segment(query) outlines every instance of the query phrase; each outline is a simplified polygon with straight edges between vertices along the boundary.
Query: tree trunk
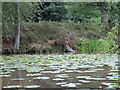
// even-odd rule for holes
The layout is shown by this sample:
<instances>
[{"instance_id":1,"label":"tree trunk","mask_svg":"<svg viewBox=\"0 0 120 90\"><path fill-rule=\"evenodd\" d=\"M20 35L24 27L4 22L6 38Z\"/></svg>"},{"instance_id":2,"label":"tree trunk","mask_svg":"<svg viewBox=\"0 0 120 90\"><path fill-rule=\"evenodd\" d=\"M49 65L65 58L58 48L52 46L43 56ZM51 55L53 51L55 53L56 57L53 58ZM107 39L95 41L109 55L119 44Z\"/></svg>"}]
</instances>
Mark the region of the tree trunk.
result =
<instances>
[{"instance_id":1,"label":"tree trunk","mask_svg":"<svg viewBox=\"0 0 120 90\"><path fill-rule=\"evenodd\" d=\"M16 6L17 16L17 30L15 42L15 50L19 49L20 43L20 11L19 2L16 2Z\"/></svg>"}]
</instances>

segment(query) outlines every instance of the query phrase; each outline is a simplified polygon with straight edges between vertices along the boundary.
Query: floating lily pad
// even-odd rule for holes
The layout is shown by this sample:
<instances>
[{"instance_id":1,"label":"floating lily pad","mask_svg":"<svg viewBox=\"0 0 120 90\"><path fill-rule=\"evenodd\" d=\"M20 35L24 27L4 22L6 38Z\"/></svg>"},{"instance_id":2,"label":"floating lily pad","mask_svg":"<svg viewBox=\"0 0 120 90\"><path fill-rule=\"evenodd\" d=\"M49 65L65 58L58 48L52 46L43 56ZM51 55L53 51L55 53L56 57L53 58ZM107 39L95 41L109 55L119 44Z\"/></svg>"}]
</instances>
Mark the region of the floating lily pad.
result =
<instances>
[{"instance_id":1,"label":"floating lily pad","mask_svg":"<svg viewBox=\"0 0 120 90\"><path fill-rule=\"evenodd\" d=\"M109 70L112 72L118 72L120 70Z\"/></svg>"},{"instance_id":2,"label":"floating lily pad","mask_svg":"<svg viewBox=\"0 0 120 90\"><path fill-rule=\"evenodd\" d=\"M117 76L108 76L106 77L110 80L118 80L119 77Z\"/></svg>"},{"instance_id":3,"label":"floating lily pad","mask_svg":"<svg viewBox=\"0 0 120 90\"><path fill-rule=\"evenodd\" d=\"M83 85L80 83L73 83L77 85Z\"/></svg>"},{"instance_id":4,"label":"floating lily pad","mask_svg":"<svg viewBox=\"0 0 120 90\"><path fill-rule=\"evenodd\" d=\"M21 88L23 86L19 85L12 85L8 86L4 86L3 88Z\"/></svg>"},{"instance_id":5,"label":"floating lily pad","mask_svg":"<svg viewBox=\"0 0 120 90\"><path fill-rule=\"evenodd\" d=\"M68 83L70 84L61 85L61 87L76 87L76 84L72 83Z\"/></svg>"},{"instance_id":6,"label":"floating lily pad","mask_svg":"<svg viewBox=\"0 0 120 90\"><path fill-rule=\"evenodd\" d=\"M86 70L88 71L83 71L87 73L96 72L95 70L89 70L91 71Z\"/></svg>"},{"instance_id":7,"label":"floating lily pad","mask_svg":"<svg viewBox=\"0 0 120 90\"><path fill-rule=\"evenodd\" d=\"M37 76L44 75L39 73L34 74L30 74L32 73L25 75L27 76Z\"/></svg>"},{"instance_id":8,"label":"floating lily pad","mask_svg":"<svg viewBox=\"0 0 120 90\"><path fill-rule=\"evenodd\" d=\"M113 83L101 83L101 84L108 86L112 84Z\"/></svg>"},{"instance_id":9,"label":"floating lily pad","mask_svg":"<svg viewBox=\"0 0 120 90\"><path fill-rule=\"evenodd\" d=\"M108 73L108 75L117 75L119 73Z\"/></svg>"},{"instance_id":10,"label":"floating lily pad","mask_svg":"<svg viewBox=\"0 0 120 90\"><path fill-rule=\"evenodd\" d=\"M111 89L120 88L120 86L118 85L108 85L110 86L106 87L106 89Z\"/></svg>"},{"instance_id":11,"label":"floating lily pad","mask_svg":"<svg viewBox=\"0 0 120 90\"><path fill-rule=\"evenodd\" d=\"M10 72L14 72L16 70L9 70Z\"/></svg>"},{"instance_id":12,"label":"floating lily pad","mask_svg":"<svg viewBox=\"0 0 120 90\"><path fill-rule=\"evenodd\" d=\"M106 78L94 78L94 80L106 80Z\"/></svg>"},{"instance_id":13,"label":"floating lily pad","mask_svg":"<svg viewBox=\"0 0 120 90\"><path fill-rule=\"evenodd\" d=\"M23 78L17 78L13 79L10 80L17 80L15 81L20 80L26 80Z\"/></svg>"},{"instance_id":14,"label":"floating lily pad","mask_svg":"<svg viewBox=\"0 0 120 90\"><path fill-rule=\"evenodd\" d=\"M78 80L78 81L84 83L88 83L92 81L90 81L82 80Z\"/></svg>"},{"instance_id":15,"label":"floating lily pad","mask_svg":"<svg viewBox=\"0 0 120 90\"><path fill-rule=\"evenodd\" d=\"M103 69L95 69L95 71L101 71L105 69Z\"/></svg>"},{"instance_id":16,"label":"floating lily pad","mask_svg":"<svg viewBox=\"0 0 120 90\"><path fill-rule=\"evenodd\" d=\"M24 86L24 88L39 88L41 86L35 85L31 85L27 86Z\"/></svg>"},{"instance_id":17,"label":"floating lily pad","mask_svg":"<svg viewBox=\"0 0 120 90\"><path fill-rule=\"evenodd\" d=\"M58 78L56 78L52 80L56 81L63 81L65 79Z\"/></svg>"},{"instance_id":18,"label":"floating lily pad","mask_svg":"<svg viewBox=\"0 0 120 90\"><path fill-rule=\"evenodd\" d=\"M83 71L77 70L76 71L76 72L81 73L83 73Z\"/></svg>"},{"instance_id":19,"label":"floating lily pad","mask_svg":"<svg viewBox=\"0 0 120 90\"><path fill-rule=\"evenodd\" d=\"M65 72L69 73L74 71L72 70L66 70Z\"/></svg>"},{"instance_id":20,"label":"floating lily pad","mask_svg":"<svg viewBox=\"0 0 120 90\"><path fill-rule=\"evenodd\" d=\"M77 67L71 67L67 68L72 70L74 69L77 69Z\"/></svg>"},{"instance_id":21,"label":"floating lily pad","mask_svg":"<svg viewBox=\"0 0 120 90\"><path fill-rule=\"evenodd\" d=\"M57 73L60 73L60 71L52 71L54 72L50 72L55 74Z\"/></svg>"},{"instance_id":22,"label":"floating lily pad","mask_svg":"<svg viewBox=\"0 0 120 90\"><path fill-rule=\"evenodd\" d=\"M92 76L78 76L75 78L90 78Z\"/></svg>"},{"instance_id":23,"label":"floating lily pad","mask_svg":"<svg viewBox=\"0 0 120 90\"><path fill-rule=\"evenodd\" d=\"M69 77L68 74L59 74L54 77L64 78L68 78Z\"/></svg>"},{"instance_id":24,"label":"floating lily pad","mask_svg":"<svg viewBox=\"0 0 120 90\"><path fill-rule=\"evenodd\" d=\"M0 75L0 77L10 77L12 75Z\"/></svg>"},{"instance_id":25,"label":"floating lily pad","mask_svg":"<svg viewBox=\"0 0 120 90\"><path fill-rule=\"evenodd\" d=\"M1 74L10 74L12 72L1 72Z\"/></svg>"},{"instance_id":26,"label":"floating lily pad","mask_svg":"<svg viewBox=\"0 0 120 90\"><path fill-rule=\"evenodd\" d=\"M59 82L61 83L56 83L56 85L62 85L68 83L66 82Z\"/></svg>"},{"instance_id":27,"label":"floating lily pad","mask_svg":"<svg viewBox=\"0 0 120 90\"><path fill-rule=\"evenodd\" d=\"M90 80L94 80L96 78L88 77L84 79Z\"/></svg>"},{"instance_id":28,"label":"floating lily pad","mask_svg":"<svg viewBox=\"0 0 120 90\"><path fill-rule=\"evenodd\" d=\"M103 67L103 65L95 65L98 67Z\"/></svg>"},{"instance_id":29,"label":"floating lily pad","mask_svg":"<svg viewBox=\"0 0 120 90\"><path fill-rule=\"evenodd\" d=\"M32 78L35 79L49 79L49 77L35 77L37 78Z\"/></svg>"}]
</instances>

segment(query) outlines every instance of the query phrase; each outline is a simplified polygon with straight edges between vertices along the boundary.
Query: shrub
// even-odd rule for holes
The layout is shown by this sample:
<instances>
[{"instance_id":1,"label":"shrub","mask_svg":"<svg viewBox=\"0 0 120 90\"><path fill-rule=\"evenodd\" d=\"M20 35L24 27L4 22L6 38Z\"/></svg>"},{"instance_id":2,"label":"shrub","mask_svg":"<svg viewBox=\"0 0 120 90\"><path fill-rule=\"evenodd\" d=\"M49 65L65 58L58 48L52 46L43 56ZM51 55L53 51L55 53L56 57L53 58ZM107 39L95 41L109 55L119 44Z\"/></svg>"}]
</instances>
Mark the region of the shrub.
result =
<instances>
[{"instance_id":1,"label":"shrub","mask_svg":"<svg viewBox=\"0 0 120 90\"><path fill-rule=\"evenodd\" d=\"M109 35L105 38L107 39L93 39L95 38L91 39L90 38L88 39L83 39L75 41L75 43L77 47L78 52L85 53L106 53L107 51L111 51L111 54L116 46L115 42L112 38L114 37L112 36L111 35L109 36ZM111 36L111 39L110 37Z\"/></svg>"}]
</instances>

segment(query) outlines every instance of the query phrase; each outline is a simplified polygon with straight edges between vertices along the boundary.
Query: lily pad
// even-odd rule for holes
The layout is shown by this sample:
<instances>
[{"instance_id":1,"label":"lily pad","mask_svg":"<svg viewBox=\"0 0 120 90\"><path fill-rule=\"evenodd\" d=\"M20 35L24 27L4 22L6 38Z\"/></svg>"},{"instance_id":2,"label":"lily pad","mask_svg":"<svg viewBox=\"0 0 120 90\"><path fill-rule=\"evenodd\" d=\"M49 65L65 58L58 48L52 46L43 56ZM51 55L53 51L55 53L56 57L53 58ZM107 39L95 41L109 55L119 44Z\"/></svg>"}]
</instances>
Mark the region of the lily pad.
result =
<instances>
[{"instance_id":1,"label":"lily pad","mask_svg":"<svg viewBox=\"0 0 120 90\"><path fill-rule=\"evenodd\" d=\"M52 71L54 72L50 72L55 74L57 73L60 73L60 71Z\"/></svg>"},{"instance_id":2,"label":"lily pad","mask_svg":"<svg viewBox=\"0 0 120 90\"><path fill-rule=\"evenodd\" d=\"M92 81L90 81L82 80L78 80L78 81L84 83L88 83Z\"/></svg>"},{"instance_id":3,"label":"lily pad","mask_svg":"<svg viewBox=\"0 0 120 90\"><path fill-rule=\"evenodd\" d=\"M76 87L76 84L72 83L68 83L70 84L61 85L61 87Z\"/></svg>"},{"instance_id":4,"label":"lily pad","mask_svg":"<svg viewBox=\"0 0 120 90\"><path fill-rule=\"evenodd\" d=\"M94 78L94 80L106 80L106 78Z\"/></svg>"},{"instance_id":5,"label":"lily pad","mask_svg":"<svg viewBox=\"0 0 120 90\"><path fill-rule=\"evenodd\" d=\"M77 69L77 67L71 67L67 68L72 70L74 69Z\"/></svg>"},{"instance_id":6,"label":"lily pad","mask_svg":"<svg viewBox=\"0 0 120 90\"><path fill-rule=\"evenodd\" d=\"M106 89L111 89L120 88L120 86L116 85L108 85L110 86L106 87Z\"/></svg>"},{"instance_id":7,"label":"lily pad","mask_svg":"<svg viewBox=\"0 0 120 90\"><path fill-rule=\"evenodd\" d=\"M64 78L68 78L69 77L68 74L59 74L54 77Z\"/></svg>"},{"instance_id":8,"label":"lily pad","mask_svg":"<svg viewBox=\"0 0 120 90\"><path fill-rule=\"evenodd\" d=\"M19 85L12 85L8 86L4 86L3 88L21 88L23 86Z\"/></svg>"},{"instance_id":9,"label":"lily pad","mask_svg":"<svg viewBox=\"0 0 120 90\"><path fill-rule=\"evenodd\" d=\"M96 72L95 70L89 70L91 71L86 70L88 71L83 71L87 73Z\"/></svg>"},{"instance_id":10,"label":"lily pad","mask_svg":"<svg viewBox=\"0 0 120 90\"><path fill-rule=\"evenodd\" d=\"M105 69L103 69L95 69L95 71L101 71Z\"/></svg>"},{"instance_id":11,"label":"lily pad","mask_svg":"<svg viewBox=\"0 0 120 90\"><path fill-rule=\"evenodd\" d=\"M25 75L27 76L37 76L44 75L39 73L34 74L30 74L32 73Z\"/></svg>"},{"instance_id":12,"label":"lily pad","mask_svg":"<svg viewBox=\"0 0 120 90\"><path fill-rule=\"evenodd\" d=\"M0 77L10 77L12 75L0 75Z\"/></svg>"},{"instance_id":13,"label":"lily pad","mask_svg":"<svg viewBox=\"0 0 120 90\"><path fill-rule=\"evenodd\" d=\"M112 84L113 83L101 83L101 84L108 86Z\"/></svg>"},{"instance_id":14,"label":"lily pad","mask_svg":"<svg viewBox=\"0 0 120 90\"><path fill-rule=\"evenodd\" d=\"M108 75L117 75L119 73L108 73Z\"/></svg>"},{"instance_id":15,"label":"lily pad","mask_svg":"<svg viewBox=\"0 0 120 90\"><path fill-rule=\"evenodd\" d=\"M16 70L9 70L10 72L14 72Z\"/></svg>"},{"instance_id":16,"label":"lily pad","mask_svg":"<svg viewBox=\"0 0 120 90\"><path fill-rule=\"evenodd\" d=\"M32 78L35 79L49 79L49 77L35 77L37 78Z\"/></svg>"},{"instance_id":17,"label":"lily pad","mask_svg":"<svg viewBox=\"0 0 120 90\"><path fill-rule=\"evenodd\" d=\"M69 73L74 71L72 70L66 70L65 72Z\"/></svg>"},{"instance_id":18,"label":"lily pad","mask_svg":"<svg viewBox=\"0 0 120 90\"><path fill-rule=\"evenodd\" d=\"M41 86L35 85L31 85L27 86L24 86L24 88L39 88Z\"/></svg>"},{"instance_id":19,"label":"lily pad","mask_svg":"<svg viewBox=\"0 0 120 90\"><path fill-rule=\"evenodd\" d=\"M58 78L56 78L52 80L56 81L63 81L65 79Z\"/></svg>"},{"instance_id":20,"label":"lily pad","mask_svg":"<svg viewBox=\"0 0 120 90\"><path fill-rule=\"evenodd\" d=\"M109 70L112 72L118 72L120 70Z\"/></svg>"},{"instance_id":21,"label":"lily pad","mask_svg":"<svg viewBox=\"0 0 120 90\"><path fill-rule=\"evenodd\" d=\"M56 83L56 85L62 85L68 83L66 82L59 82L61 83Z\"/></svg>"},{"instance_id":22,"label":"lily pad","mask_svg":"<svg viewBox=\"0 0 120 90\"><path fill-rule=\"evenodd\" d=\"M103 65L95 65L98 67L103 67Z\"/></svg>"},{"instance_id":23,"label":"lily pad","mask_svg":"<svg viewBox=\"0 0 120 90\"><path fill-rule=\"evenodd\" d=\"M20 80L26 80L23 78L17 78L13 79L10 80L17 80L15 81Z\"/></svg>"},{"instance_id":24,"label":"lily pad","mask_svg":"<svg viewBox=\"0 0 120 90\"><path fill-rule=\"evenodd\" d=\"M92 76L78 76L75 78L90 78Z\"/></svg>"},{"instance_id":25,"label":"lily pad","mask_svg":"<svg viewBox=\"0 0 120 90\"><path fill-rule=\"evenodd\" d=\"M83 85L80 83L73 83L77 85Z\"/></svg>"},{"instance_id":26,"label":"lily pad","mask_svg":"<svg viewBox=\"0 0 120 90\"><path fill-rule=\"evenodd\" d=\"M106 77L110 80L116 80L117 81L119 77L117 76L108 76Z\"/></svg>"},{"instance_id":27,"label":"lily pad","mask_svg":"<svg viewBox=\"0 0 120 90\"><path fill-rule=\"evenodd\" d=\"M90 80L94 80L96 78L88 77L84 79Z\"/></svg>"},{"instance_id":28,"label":"lily pad","mask_svg":"<svg viewBox=\"0 0 120 90\"><path fill-rule=\"evenodd\" d=\"M77 70L76 71L76 72L81 73L83 73L83 71Z\"/></svg>"}]
</instances>

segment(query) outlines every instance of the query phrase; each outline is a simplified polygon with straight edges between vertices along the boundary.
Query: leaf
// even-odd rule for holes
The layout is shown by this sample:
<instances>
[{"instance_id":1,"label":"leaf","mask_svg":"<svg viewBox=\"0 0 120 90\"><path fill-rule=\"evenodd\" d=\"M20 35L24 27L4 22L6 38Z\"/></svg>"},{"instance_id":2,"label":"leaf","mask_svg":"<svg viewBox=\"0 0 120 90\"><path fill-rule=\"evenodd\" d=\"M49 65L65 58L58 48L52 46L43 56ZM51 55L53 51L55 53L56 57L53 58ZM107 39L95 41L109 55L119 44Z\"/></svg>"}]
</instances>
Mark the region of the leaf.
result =
<instances>
[{"instance_id":1,"label":"leaf","mask_svg":"<svg viewBox=\"0 0 120 90\"><path fill-rule=\"evenodd\" d=\"M35 85L31 85L27 86L24 86L24 88L39 88L41 86Z\"/></svg>"},{"instance_id":2,"label":"leaf","mask_svg":"<svg viewBox=\"0 0 120 90\"><path fill-rule=\"evenodd\" d=\"M19 85L12 85L8 86L4 86L3 88L21 88L23 86Z\"/></svg>"}]
</instances>

